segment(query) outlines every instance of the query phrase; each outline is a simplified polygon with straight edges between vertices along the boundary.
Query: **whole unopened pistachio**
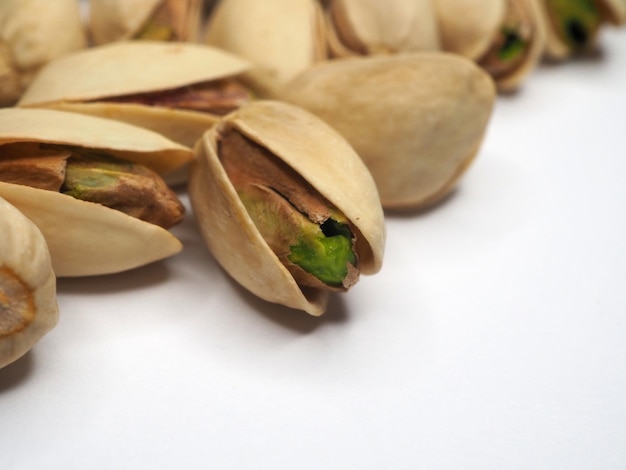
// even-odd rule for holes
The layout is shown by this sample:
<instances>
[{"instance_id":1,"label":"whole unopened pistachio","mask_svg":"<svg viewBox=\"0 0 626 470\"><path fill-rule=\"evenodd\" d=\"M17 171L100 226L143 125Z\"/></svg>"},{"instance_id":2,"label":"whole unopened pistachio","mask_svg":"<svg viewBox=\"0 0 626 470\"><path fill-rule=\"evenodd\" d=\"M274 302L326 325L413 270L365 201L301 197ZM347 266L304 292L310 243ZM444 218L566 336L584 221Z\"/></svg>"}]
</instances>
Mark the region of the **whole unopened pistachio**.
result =
<instances>
[{"instance_id":1,"label":"whole unopened pistachio","mask_svg":"<svg viewBox=\"0 0 626 470\"><path fill-rule=\"evenodd\" d=\"M437 50L440 46L436 17L430 0L389 0L382 2L378 0L329 0L325 14L327 21L329 46L333 56L365 55Z\"/></svg>"},{"instance_id":2,"label":"whole unopened pistachio","mask_svg":"<svg viewBox=\"0 0 626 470\"><path fill-rule=\"evenodd\" d=\"M228 0L219 2L211 14L207 25L206 42L210 45L226 50L251 62L252 68L244 73L243 77L259 97L272 97L287 81L316 62L326 58L326 44L323 14L320 4L315 0Z\"/></svg>"},{"instance_id":3,"label":"whole unopened pistachio","mask_svg":"<svg viewBox=\"0 0 626 470\"><path fill-rule=\"evenodd\" d=\"M545 41L545 30L538 0L483 0L480 8L476 8L475 2L471 0L432 0L436 11L444 50L462 55L480 64L494 79L500 91L508 92L517 89L526 77L539 64Z\"/></svg>"},{"instance_id":4,"label":"whole unopened pistachio","mask_svg":"<svg viewBox=\"0 0 626 470\"><path fill-rule=\"evenodd\" d=\"M1 0L0 5L0 106L14 105L42 66L56 58L87 47L87 38L81 22L79 7L77 0Z\"/></svg>"},{"instance_id":5,"label":"whole unopened pistachio","mask_svg":"<svg viewBox=\"0 0 626 470\"><path fill-rule=\"evenodd\" d=\"M35 343L51 330L57 324L59 314L56 296L56 280L45 240L38 228L17 209L0 197L0 368L12 363L31 349Z\"/></svg>"},{"instance_id":6,"label":"whole unopened pistachio","mask_svg":"<svg viewBox=\"0 0 626 470\"><path fill-rule=\"evenodd\" d=\"M90 0L89 19L91 33L94 44L99 45L115 41L139 39L162 41L196 41L202 17L202 0Z\"/></svg>"},{"instance_id":7,"label":"whole unopened pistachio","mask_svg":"<svg viewBox=\"0 0 626 470\"><path fill-rule=\"evenodd\" d=\"M403 55L359 57L332 61L314 66L297 77L285 87L282 99L305 108L320 117L346 138L363 160L375 179L383 206L388 209L418 209L440 200L451 191L470 165L479 148L490 118L495 98L495 87L492 79L484 70L468 59L453 54L427 52Z\"/></svg>"},{"instance_id":8,"label":"whole unopened pistachio","mask_svg":"<svg viewBox=\"0 0 626 470\"><path fill-rule=\"evenodd\" d=\"M319 315L325 312L329 291L347 291L358 279L360 274L372 274L381 268L385 234L382 210L374 181L359 157L344 139L325 123L301 108L277 101L256 101L226 116L204 136L196 148L197 157L192 165L189 186L190 199L201 231L210 251L229 274L252 293L266 300Z\"/></svg>"},{"instance_id":9,"label":"whole unopened pistachio","mask_svg":"<svg viewBox=\"0 0 626 470\"><path fill-rule=\"evenodd\" d=\"M599 31L604 24L609 23L616 25L626 22L626 3L622 0L541 0L542 13L547 29L547 36L545 51L547 58L554 60L562 60L572 55L589 52L597 45Z\"/></svg>"},{"instance_id":10,"label":"whole unopened pistachio","mask_svg":"<svg viewBox=\"0 0 626 470\"><path fill-rule=\"evenodd\" d=\"M183 207L159 175L175 170L192 158L191 150L174 143L153 132L111 120L52 110L9 108L0 110L0 195L24 213L43 233L49 248L56 276L78 276L113 273L134 268L178 253L182 247L180 241L164 228L180 220Z\"/></svg>"}]
</instances>

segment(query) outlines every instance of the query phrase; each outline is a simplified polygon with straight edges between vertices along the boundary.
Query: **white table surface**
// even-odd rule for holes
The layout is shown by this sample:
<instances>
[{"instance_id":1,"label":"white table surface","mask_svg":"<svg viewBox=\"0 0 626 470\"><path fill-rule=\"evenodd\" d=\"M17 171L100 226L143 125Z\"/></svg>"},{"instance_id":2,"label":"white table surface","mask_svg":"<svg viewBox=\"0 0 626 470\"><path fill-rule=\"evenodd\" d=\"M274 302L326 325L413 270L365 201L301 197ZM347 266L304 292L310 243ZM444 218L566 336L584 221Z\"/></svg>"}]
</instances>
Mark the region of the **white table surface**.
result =
<instances>
[{"instance_id":1,"label":"white table surface","mask_svg":"<svg viewBox=\"0 0 626 470\"><path fill-rule=\"evenodd\" d=\"M487 135L477 160L451 199L426 213L387 217L388 240L384 269L377 275L363 278L348 294L333 297L327 314L319 319L257 300L227 278L203 247L191 216L175 232L185 244L183 253L164 262L119 275L58 281L61 322L27 356L0 371L0 467L7 470L60 469L455 469L626 469L626 29L603 32L604 56L596 59L537 69L517 95L499 98Z\"/></svg>"}]
</instances>

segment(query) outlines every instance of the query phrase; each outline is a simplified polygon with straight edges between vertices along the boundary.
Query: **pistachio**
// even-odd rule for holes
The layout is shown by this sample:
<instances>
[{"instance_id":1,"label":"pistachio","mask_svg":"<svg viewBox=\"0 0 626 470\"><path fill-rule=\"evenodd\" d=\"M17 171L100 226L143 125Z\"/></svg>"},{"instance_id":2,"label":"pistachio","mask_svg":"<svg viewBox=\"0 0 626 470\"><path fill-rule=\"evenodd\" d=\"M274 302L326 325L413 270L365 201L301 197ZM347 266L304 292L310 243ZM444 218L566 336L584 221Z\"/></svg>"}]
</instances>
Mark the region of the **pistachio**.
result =
<instances>
[{"instance_id":1,"label":"pistachio","mask_svg":"<svg viewBox=\"0 0 626 470\"><path fill-rule=\"evenodd\" d=\"M544 45L545 33L538 0L485 0L481 9L477 9L471 0L433 0L437 14L444 50L462 55L478 63L493 77L500 91L508 92L517 89L530 72L538 65Z\"/></svg>"},{"instance_id":2,"label":"pistachio","mask_svg":"<svg viewBox=\"0 0 626 470\"><path fill-rule=\"evenodd\" d=\"M215 258L234 279L260 298L318 315L325 311L330 291L346 291L358 280L359 274L373 274L381 268L385 234L382 210L374 181L362 161L341 135L322 121L301 108L277 101L255 101L224 117L206 133L196 147L196 158L192 164L189 183L189 197L204 240Z\"/></svg>"},{"instance_id":3,"label":"pistachio","mask_svg":"<svg viewBox=\"0 0 626 470\"><path fill-rule=\"evenodd\" d=\"M78 2L74 0L56 0L52 2L48 0L1 0L0 5L0 106L15 104L41 67L56 58L87 47L87 38L82 26Z\"/></svg>"},{"instance_id":4,"label":"pistachio","mask_svg":"<svg viewBox=\"0 0 626 470\"><path fill-rule=\"evenodd\" d=\"M122 41L91 48L52 62L43 68L18 103L18 107L43 107L113 119L149 129L185 146L191 148L206 129L215 123L219 116L252 99L252 94L236 79L249 66L248 62L224 51L204 45L177 42L169 43L147 41Z\"/></svg>"},{"instance_id":5,"label":"pistachio","mask_svg":"<svg viewBox=\"0 0 626 470\"><path fill-rule=\"evenodd\" d=\"M621 0L541 0L542 13L548 33L545 49L545 53L548 59L555 60L561 60L573 55L590 52L596 47L600 30L604 24L609 23L618 25L626 21L626 3Z\"/></svg>"},{"instance_id":6,"label":"pistachio","mask_svg":"<svg viewBox=\"0 0 626 470\"><path fill-rule=\"evenodd\" d=\"M201 19L202 0L91 0L89 14L90 31L95 44L100 45L116 41L137 39L142 40L196 42Z\"/></svg>"},{"instance_id":7,"label":"pistachio","mask_svg":"<svg viewBox=\"0 0 626 470\"><path fill-rule=\"evenodd\" d=\"M220 160L230 180L256 226L270 247L300 284L318 288L348 288L358 280L357 262L353 244L353 237L349 222L343 214L326 201L301 177L265 149L233 131L222 134L220 142Z\"/></svg>"},{"instance_id":8,"label":"pistachio","mask_svg":"<svg viewBox=\"0 0 626 470\"><path fill-rule=\"evenodd\" d=\"M361 157L375 179L383 206L387 209L418 209L437 202L450 193L472 162L477 153L490 118L495 98L495 88L491 77L473 62L454 54L425 52L412 54L347 58L317 65L299 75L284 88L281 98L312 112L336 129L352 146Z\"/></svg>"},{"instance_id":9,"label":"pistachio","mask_svg":"<svg viewBox=\"0 0 626 470\"><path fill-rule=\"evenodd\" d=\"M337 57L354 55L389 54L394 53L437 50L440 46L436 19L430 0L389 0L382 2L375 0L329 0L326 11L329 45L332 54Z\"/></svg>"},{"instance_id":10,"label":"pistachio","mask_svg":"<svg viewBox=\"0 0 626 470\"><path fill-rule=\"evenodd\" d=\"M213 11L208 21L205 42L210 45L228 51L249 61L253 66L243 74L243 78L260 98L272 98L282 86L297 74L317 62L326 58L326 40L322 8L316 0L229 0L219 2Z\"/></svg>"},{"instance_id":11,"label":"pistachio","mask_svg":"<svg viewBox=\"0 0 626 470\"><path fill-rule=\"evenodd\" d=\"M59 314L56 299L56 279L52 269L50 257L45 240L38 228L18 210L4 199L0 198L0 369L16 360L32 348L34 344L52 329L57 323Z\"/></svg>"},{"instance_id":12,"label":"pistachio","mask_svg":"<svg viewBox=\"0 0 626 470\"><path fill-rule=\"evenodd\" d=\"M112 273L134 268L178 253L183 246L172 234L157 224L169 225L179 219L183 207L155 173L171 171L191 159L191 151L147 130L104 119L50 110L11 108L0 110L0 172L9 175L8 182L0 182L0 196L15 206L40 229L46 239L56 276L79 276ZM92 187L94 182L113 181L114 185L99 189ZM74 196L95 200L99 203L80 200L60 191L74 192ZM23 182L44 181L47 185L26 186ZM149 221L144 221L125 213L121 209ZM107 204L120 210L115 210L100 203ZM119 158L127 162L120 165Z\"/></svg>"}]
</instances>

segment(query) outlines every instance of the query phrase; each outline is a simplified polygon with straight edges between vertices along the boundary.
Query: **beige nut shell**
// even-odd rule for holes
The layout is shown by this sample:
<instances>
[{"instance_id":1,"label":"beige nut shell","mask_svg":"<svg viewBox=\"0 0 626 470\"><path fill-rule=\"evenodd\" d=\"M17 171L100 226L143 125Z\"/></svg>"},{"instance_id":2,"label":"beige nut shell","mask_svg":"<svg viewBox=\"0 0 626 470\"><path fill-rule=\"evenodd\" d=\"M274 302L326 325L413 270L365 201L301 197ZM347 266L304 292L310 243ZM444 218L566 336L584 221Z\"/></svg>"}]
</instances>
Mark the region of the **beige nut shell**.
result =
<instances>
[{"instance_id":1,"label":"beige nut shell","mask_svg":"<svg viewBox=\"0 0 626 470\"><path fill-rule=\"evenodd\" d=\"M327 21L329 46L335 56L386 54L421 51L432 51L441 48L436 17L430 0L388 0L384 2L377 0L330 0L325 16Z\"/></svg>"},{"instance_id":2,"label":"beige nut shell","mask_svg":"<svg viewBox=\"0 0 626 470\"><path fill-rule=\"evenodd\" d=\"M450 192L471 163L480 145L490 118L495 99L495 87L492 79L472 61L452 53L423 53L343 59L317 65L299 76L286 86L282 99L307 109L326 121L348 140L369 168L376 182L383 206L387 209L419 209L438 201Z\"/></svg>"},{"instance_id":3,"label":"beige nut shell","mask_svg":"<svg viewBox=\"0 0 626 470\"><path fill-rule=\"evenodd\" d=\"M0 5L0 105L12 104L16 102L41 66L61 56L87 47L87 38L81 22L79 7L77 0L1 0Z\"/></svg>"},{"instance_id":4,"label":"beige nut shell","mask_svg":"<svg viewBox=\"0 0 626 470\"><path fill-rule=\"evenodd\" d=\"M212 14L207 26L206 42L249 60L254 65L244 76L260 97L273 97L283 84L316 62L326 57L322 8L316 0L229 0L219 2Z\"/></svg>"},{"instance_id":5,"label":"beige nut shell","mask_svg":"<svg viewBox=\"0 0 626 470\"><path fill-rule=\"evenodd\" d=\"M155 225L136 219L118 211L93 203L78 200L60 193L7 183L0 183L0 194L24 213L38 226L47 241L57 276L78 276L113 273L130 269L173 255L182 249L181 243L169 232ZM3 144L31 142L66 145L105 151L110 154L145 165L157 172L167 173L189 162L192 157L191 150L174 143L151 131L114 121L53 110L9 108L0 110L0 159Z\"/></svg>"},{"instance_id":6,"label":"beige nut shell","mask_svg":"<svg viewBox=\"0 0 626 470\"><path fill-rule=\"evenodd\" d=\"M381 268L384 248L385 234L383 214L375 184L367 169L352 148L337 132L308 112L289 104L272 101L260 101L250 104L233 113L208 132L196 147L197 158L192 165L189 184L189 195L201 232L212 254L229 274L247 289L263 299L305 311L312 315L320 315L325 312L328 292L301 288L265 242L238 197L219 161L216 148L221 128L232 128L266 148L297 172L328 200L344 213L357 229L357 250L363 274L373 274Z\"/></svg>"},{"instance_id":7,"label":"beige nut shell","mask_svg":"<svg viewBox=\"0 0 626 470\"><path fill-rule=\"evenodd\" d=\"M10 203L0 197L0 369L18 359L31 349L35 343L51 330L58 322L59 313L56 297L56 280L45 240L39 230L29 219ZM20 295L15 295L16 285ZM17 310L14 308L16 303L20 304Z\"/></svg>"},{"instance_id":8,"label":"beige nut shell","mask_svg":"<svg viewBox=\"0 0 626 470\"><path fill-rule=\"evenodd\" d=\"M248 69L249 65L245 60L213 47L187 43L169 43L154 41L121 41L82 51L52 62L44 67L18 103L19 107L45 107L78 113L114 119L150 129L186 146L191 147L204 131L217 120L216 116L206 113L177 109L165 109L147 105L104 102L98 100L133 94L168 90L219 79L233 77Z\"/></svg>"},{"instance_id":9,"label":"beige nut shell","mask_svg":"<svg viewBox=\"0 0 626 470\"><path fill-rule=\"evenodd\" d=\"M132 39L141 29L164 0L89 0L89 26L92 40L96 46L116 41ZM183 40L193 42L197 37L201 13L201 0L184 0L188 5L188 16L184 20L184 24L187 35Z\"/></svg>"}]
</instances>

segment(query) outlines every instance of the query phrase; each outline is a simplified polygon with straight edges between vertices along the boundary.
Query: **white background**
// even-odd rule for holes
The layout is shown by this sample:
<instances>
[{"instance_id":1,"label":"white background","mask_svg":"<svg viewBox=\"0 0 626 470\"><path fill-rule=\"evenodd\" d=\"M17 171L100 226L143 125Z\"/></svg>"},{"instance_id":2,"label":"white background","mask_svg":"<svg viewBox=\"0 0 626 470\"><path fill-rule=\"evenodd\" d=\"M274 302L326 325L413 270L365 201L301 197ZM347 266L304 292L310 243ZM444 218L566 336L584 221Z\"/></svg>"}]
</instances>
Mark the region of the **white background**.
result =
<instances>
[{"instance_id":1,"label":"white background","mask_svg":"<svg viewBox=\"0 0 626 470\"><path fill-rule=\"evenodd\" d=\"M476 161L451 199L426 213L387 217L388 240L384 269L377 275L363 278L348 294L333 297L328 313L319 319L257 300L229 280L206 251L196 231L192 214L175 231L185 245L183 253L164 262L119 275L58 281L61 323L25 357L0 371L0 452L2 469L359 469L626 469L626 30L605 30L603 57L537 69L517 95L499 97L486 139Z\"/></svg>"}]
</instances>

